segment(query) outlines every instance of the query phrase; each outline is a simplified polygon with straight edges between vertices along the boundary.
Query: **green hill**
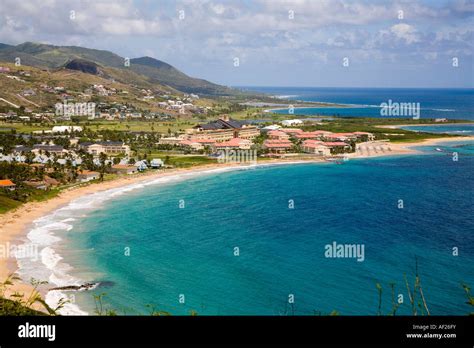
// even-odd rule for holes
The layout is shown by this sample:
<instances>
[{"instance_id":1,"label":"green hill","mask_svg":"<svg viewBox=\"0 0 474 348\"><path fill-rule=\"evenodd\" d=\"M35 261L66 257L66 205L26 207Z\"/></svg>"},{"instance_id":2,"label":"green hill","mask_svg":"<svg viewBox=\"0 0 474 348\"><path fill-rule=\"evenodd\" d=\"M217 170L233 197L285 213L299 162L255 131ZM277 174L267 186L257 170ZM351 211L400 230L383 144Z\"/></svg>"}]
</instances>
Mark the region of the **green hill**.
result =
<instances>
[{"instance_id":1,"label":"green hill","mask_svg":"<svg viewBox=\"0 0 474 348\"><path fill-rule=\"evenodd\" d=\"M243 93L238 90L215 84L205 80L191 77L180 71L169 64L150 57L144 57L131 59L129 67L125 65L125 58L109 51L85 48L74 46L59 46L29 42L13 46L0 44L0 61L14 62L18 56L21 60L22 65L32 66L41 68L56 69L64 67L72 61L89 61L88 65L95 64L103 67L112 68L122 71L127 71L130 73L124 74L132 79L128 81L120 80L119 81L127 84L142 80L155 84L171 87L185 93L194 93L211 96L232 95L238 95ZM111 77L120 79L123 74L119 73Z\"/></svg>"}]
</instances>

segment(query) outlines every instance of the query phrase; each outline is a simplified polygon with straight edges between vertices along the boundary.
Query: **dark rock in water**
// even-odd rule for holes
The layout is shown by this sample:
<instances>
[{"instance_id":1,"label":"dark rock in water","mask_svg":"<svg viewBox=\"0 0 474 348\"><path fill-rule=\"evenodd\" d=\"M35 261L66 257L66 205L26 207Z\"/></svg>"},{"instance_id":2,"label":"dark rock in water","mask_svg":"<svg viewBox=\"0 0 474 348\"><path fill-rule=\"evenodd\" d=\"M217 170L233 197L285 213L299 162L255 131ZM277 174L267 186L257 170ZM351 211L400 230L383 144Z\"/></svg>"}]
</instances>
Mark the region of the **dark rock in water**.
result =
<instances>
[{"instance_id":1,"label":"dark rock in water","mask_svg":"<svg viewBox=\"0 0 474 348\"><path fill-rule=\"evenodd\" d=\"M78 285L74 285L58 287L53 288L49 289L49 291L56 290L77 291L79 291L90 290L98 286L98 283L84 283L86 284Z\"/></svg>"},{"instance_id":2,"label":"dark rock in water","mask_svg":"<svg viewBox=\"0 0 474 348\"><path fill-rule=\"evenodd\" d=\"M114 286L115 284L115 282L111 281L101 281L98 283L98 287L103 288L110 288Z\"/></svg>"}]
</instances>

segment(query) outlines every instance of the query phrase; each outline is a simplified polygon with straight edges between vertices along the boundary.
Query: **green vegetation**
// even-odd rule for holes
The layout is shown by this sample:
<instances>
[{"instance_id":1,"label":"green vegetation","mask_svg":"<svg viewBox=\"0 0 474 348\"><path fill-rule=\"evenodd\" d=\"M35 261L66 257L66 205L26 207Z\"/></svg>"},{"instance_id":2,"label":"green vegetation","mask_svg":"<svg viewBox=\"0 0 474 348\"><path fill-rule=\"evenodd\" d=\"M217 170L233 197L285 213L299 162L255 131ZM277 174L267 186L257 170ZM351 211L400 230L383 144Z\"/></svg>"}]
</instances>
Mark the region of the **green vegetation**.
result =
<instances>
[{"instance_id":1,"label":"green vegetation","mask_svg":"<svg viewBox=\"0 0 474 348\"><path fill-rule=\"evenodd\" d=\"M171 92L177 89L186 93L197 93L209 95L238 95L243 93L239 91L203 80L190 77L168 64L149 57L131 59L129 66L125 65L125 58L108 51L68 46L58 46L29 42L14 46L3 47L0 51L0 60L11 62L17 57L22 57L22 63L39 68L59 69L74 59L79 59L83 62L90 62L98 65L102 74L117 81L142 86L152 86L161 90Z\"/></svg>"},{"instance_id":2,"label":"green vegetation","mask_svg":"<svg viewBox=\"0 0 474 348\"><path fill-rule=\"evenodd\" d=\"M388 139L392 142L417 142L425 139L457 137L456 135L427 133L423 132L417 132L395 128L385 128L380 126L390 126L404 124L414 124L412 125L429 123L428 120L398 119L355 118L336 118L338 119L323 121L322 124L299 127L306 131L323 130L338 133L362 131L374 134L376 139ZM464 123L467 121L458 121L452 123Z\"/></svg>"},{"instance_id":3,"label":"green vegetation","mask_svg":"<svg viewBox=\"0 0 474 348\"><path fill-rule=\"evenodd\" d=\"M193 166L209 164L213 164L217 163L217 159L212 159L205 156L166 156L164 160L165 164L180 168L192 167Z\"/></svg>"},{"instance_id":4,"label":"green vegetation","mask_svg":"<svg viewBox=\"0 0 474 348\"><path fill-rule=\"evenodd\" d=\"M38 291L38 287L47 283L48 282L43 282L33 279L30 282L33 288L29 294L13 292L9 289L14 285L14 281L18 281L21 279L15 275L10 275L7 279L0 284L0 316L43 316L48 315L52 316L57 315L58 311L68 302L61 300L56 308L51 308L40 295Z\"/></svg>"},{"instance_id":5,"label":"green vegetation","mask_svg":"<svg viewBox=\"0 0 474 348\"><path fill-rule=\"evenodd\" d=\"M38 287L48 283L32 279L30 282L33 288L29 295L11 291L10 289L20 278L13 274L0 284L0 316L12 316L49 315L51 316L58 315L58 312L68 301L64 299L60 300L57 308L51 308L44 300L38 292ZM413 288L411 288L406 276L404 275L409 302L411 307L412 315L430 315L426 299L425 299L418 270L418 264L416 261L415 276ZM390 283L390 299L392 308L389 313L383 314L382 310L383 296L383 289L381 283L376 283L376 287L378 296L377 315L395 316L399 307L404 302L395 296L395 283ZM118 311L107 306L104 300L107 293L100 293L96 295L93 295L95 306L94 314L100 316L114 316L118 315ZM156 306L152 304L146 305L147 311L145 315L158 316L168 316L172 314L166 311L158 310ZM467 300L466 304L474 308L474 298L471 294L469 285L461 284L465 292ZM283 315L294 315L296 311L292 303L289 307L287 302ZM335 310L329 313L324 313L320 311L314 310L313 315L323 315L336 316L341 314ZM123 315L130 314L134 314L143 315L132 310L128 312L123 309ZM197 315L197 311L191 310L189 314L193 316ZM474 311L467 314L474 315Z\"/></svg>"},{"instance_id":6,"label":"green vegetation","mask_svg":"<svg viewBox=\"0 0 474 348\"><path fill-rule=\"evenodd\" d=\"M0 214L2 214L10 210L14 209L18 207L23 203L18 201L1 194L0 195Z\"/></svg>"}]
</instances>

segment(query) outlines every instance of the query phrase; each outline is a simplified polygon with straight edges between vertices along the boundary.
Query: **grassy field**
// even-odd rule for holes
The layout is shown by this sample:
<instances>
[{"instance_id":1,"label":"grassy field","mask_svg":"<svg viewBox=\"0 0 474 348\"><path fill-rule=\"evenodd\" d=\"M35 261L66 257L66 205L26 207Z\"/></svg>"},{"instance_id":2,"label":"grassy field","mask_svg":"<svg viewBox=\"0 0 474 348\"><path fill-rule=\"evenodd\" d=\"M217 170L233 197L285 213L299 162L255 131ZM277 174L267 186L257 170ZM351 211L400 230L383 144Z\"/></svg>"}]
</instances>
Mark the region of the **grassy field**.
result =
<instances>
[{"instance_id":1,"label":"grassy field","mask_svg":"<svg viewBox=\"0 0 474 348\"><path fill-rule=\"evenodd\" d=\"M190 167L199 165L212 164L217 163L217 159L212 159L205 156L171 156L167 157L164 157L165 161L166 164L181 168Z\"/></svg>"},{"instance_id":2,"label":"grassy field","mask_svg":"<svg viewBox=\"0 0 474 348\"><path fill-rule=\"evenodd\" d=\"M16 208L20 206L22 203L18 201L12 199L3 195L0 195L0 214L2 214L8 211Z\"/></svg>"},{"instance_id":3,"label":"grassy field","mask_svg":"<svg viewBox=\"0 0 474 348\"><path fill-rule=\"evenodd\" d=\"M34 131L51 130L52 126L47 125L31 124L26 123L26 124L18 122L12 123L8 122L0 121L0 133L3 132L9 132L13 129L14 130L18 133L30 133Z\"/></svg>"},{"instance_id":4,"label":"grassy field","mask_svg":"<svg viewBox=\"0 0 474 348\"><path fill-rule=\"evenodd\" d=\"M199 119L189 119L191 120L167 122L163 121L152 121L148 120L140 121L135 120L125 121L96 121L92 120L88 121L83 121L78 123L68 122L61 122L60 125L67 125L84 126L89 128L94 131L99 130L130 131L135 132L150 132L152 131L160 133L167 134L168 130L172 132L184 132L185 129L190 128L199 123ZM51 130L53 126L58 125L58 124L35 124L15 122L13 123L0 121L0 132L9 132L13 129L18 133L30 133L34 131Z\"/></svg>"}]
</instances>

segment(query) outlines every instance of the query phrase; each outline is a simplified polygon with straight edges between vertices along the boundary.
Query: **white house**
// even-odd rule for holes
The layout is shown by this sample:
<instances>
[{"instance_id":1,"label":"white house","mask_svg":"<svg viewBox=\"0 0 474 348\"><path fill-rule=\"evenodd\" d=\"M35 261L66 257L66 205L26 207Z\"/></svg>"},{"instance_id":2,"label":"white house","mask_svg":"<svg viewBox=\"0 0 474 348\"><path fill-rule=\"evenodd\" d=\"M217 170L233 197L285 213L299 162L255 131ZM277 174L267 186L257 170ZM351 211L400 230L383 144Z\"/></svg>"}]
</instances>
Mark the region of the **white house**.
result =
<instances>
[{"instance_id":1,"label":"white house","mask_svg":"<svg viewBox=\"0 0 474 348\"><path fill-rule=\"evenodd\" d=\"M85 171L80 172L77 177L77 180L81 182L87 182L92 180L96 180L100 177L100 173L93 171L83 170Z\"/></svg>"},{"instance_id":2,"label":"white house","mask_svg":"<svg viewBox=\"0 0 474 348\"><path fill-rule=\"evenodd\" d=\"M55 133L65 133L66 131L70 133L70 132L74 131L78 132L82 132L83 128L79 126L55 126L52 128L52 132Z\"/></svg>"},{"instance_id":3,"label":"white house","mask_svg":"<svg viewBox=\"0 0 474 348\"><path fill-rule=\"evenodd\" d=\"M153 169L157 169L163 166L164 164L164 162L160 159L152 159L150 163L150 167Z\"/></svg>"},{"instance_id":4,"label":"white house","mask_svg":"<svg viewBox=\"0 0 474 348\"><path fill-rule=\"evenodd\" d=\"M283 120L282 123L281 121L282 125L286 126L290 126L299 125L303 124L303 121L298 119L294 119L292 120Z\"/></svg>"},{"instance_id":5,"label":"white house","mask_svg":"<svg viewBox=\"0 0 474 348\"><path fill-rule=\"evenodd\" d=\"M266 132L277 130L281 128L281 126L279 125L268 125L270 126L263 127L261 130L261 131Z\"/></svg>"},{"instance_id":6,"label":"white house","mask_svg":"<svg viewBox=\"0 0 474 348\"><path fill-rule=\"evenodd\" d=\"M148 169L147 161L145 160L141 160L143 161L138 161L134 164L138 171L143 171L147 169Z\"/></svg>"}]
</instances>

